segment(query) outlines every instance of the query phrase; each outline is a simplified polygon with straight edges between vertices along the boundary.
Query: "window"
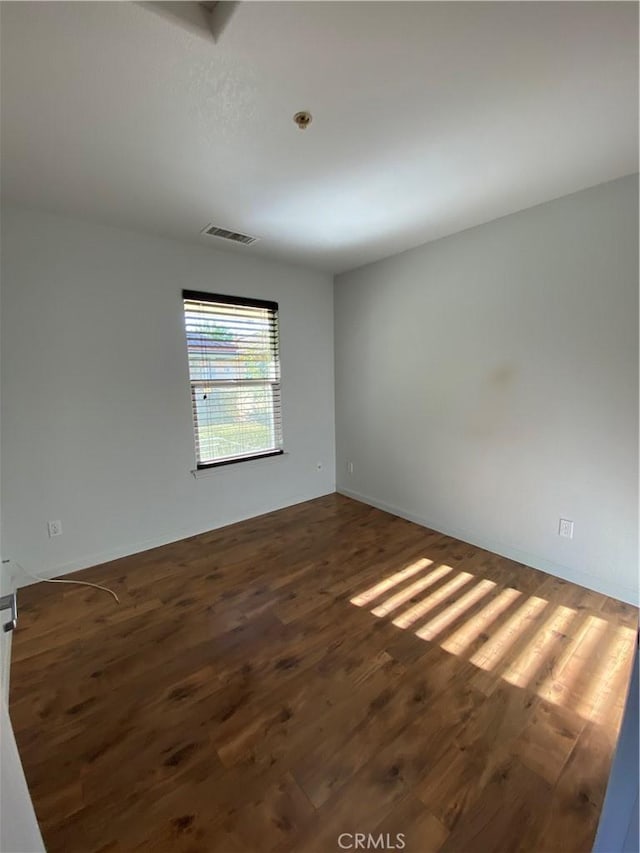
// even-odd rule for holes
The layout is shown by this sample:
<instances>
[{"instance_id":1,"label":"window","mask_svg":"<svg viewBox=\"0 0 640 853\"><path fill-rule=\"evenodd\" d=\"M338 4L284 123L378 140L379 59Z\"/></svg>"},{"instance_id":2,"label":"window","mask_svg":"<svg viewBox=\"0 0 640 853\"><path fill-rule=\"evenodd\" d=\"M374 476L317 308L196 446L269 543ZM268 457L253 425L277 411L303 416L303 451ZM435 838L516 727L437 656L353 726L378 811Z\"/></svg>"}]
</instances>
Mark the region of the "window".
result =
<instances>
[{"instance_id":1,"label":"window","mask_svg":"<svg viewBox=\"0 0 640 853\"><path fill-rule=\"evenodd\" d=\"M198 469L282 453L278 311L278 303L187 291L183 291L183 296L197 464Z\"/></svg>"}]
</instances>

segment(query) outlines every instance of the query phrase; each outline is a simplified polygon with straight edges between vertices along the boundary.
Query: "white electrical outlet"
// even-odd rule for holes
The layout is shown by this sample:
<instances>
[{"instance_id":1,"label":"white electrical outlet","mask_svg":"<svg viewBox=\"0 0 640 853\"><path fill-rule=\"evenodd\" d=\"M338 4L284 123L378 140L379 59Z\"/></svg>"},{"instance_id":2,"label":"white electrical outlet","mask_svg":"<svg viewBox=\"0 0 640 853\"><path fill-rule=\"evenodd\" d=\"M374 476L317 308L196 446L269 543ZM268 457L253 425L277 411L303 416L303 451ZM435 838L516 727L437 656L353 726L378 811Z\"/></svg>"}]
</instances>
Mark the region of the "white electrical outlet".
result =
<instances>
[{"instance_id":1,"label":"white electrical outlet","mask_svg":"<svg viewBox=\"0 0 640 853\"><path fill-rule=\"evenodd\" d=\"M574 531L574 522L571 520L561 518L559 522L559 527L558 532L561 537L572 539Z\"/></svg>"},{"instance_id":2,"label":"white electrical outlet","mask_svg":"<svg viewBox=\"0 0 640 853\"><path fill-rule=\"evenodd\" d=\"M48 533L49 537L52 537L62 535L62 525L60 520L55 520L51 521L48 521L47 525L48 529Z\"/></svg>"},{"instance_id":3,"label":"white electrical outlet","mask_svg":"<svg viewBox=\"0 0 640 853\"><path fill-rule=\"evenodd\" d=\"M353 474L354 472L354 467L353 462L349 462L351 461L347 462L347 473L349 474Z\"/></svg>"}]
</instances>

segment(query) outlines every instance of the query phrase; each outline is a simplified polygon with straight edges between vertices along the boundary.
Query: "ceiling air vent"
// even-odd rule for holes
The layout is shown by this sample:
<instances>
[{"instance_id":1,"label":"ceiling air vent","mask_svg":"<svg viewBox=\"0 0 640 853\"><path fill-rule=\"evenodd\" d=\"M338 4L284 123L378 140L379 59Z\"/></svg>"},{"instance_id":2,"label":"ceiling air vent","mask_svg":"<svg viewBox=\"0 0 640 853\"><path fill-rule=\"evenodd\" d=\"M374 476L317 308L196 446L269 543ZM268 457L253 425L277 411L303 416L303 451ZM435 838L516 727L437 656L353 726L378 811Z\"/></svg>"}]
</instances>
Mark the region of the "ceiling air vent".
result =
<instances>
[{"instance_id":1,"label":"ceiling air vent","mask_svg":"<svg viewBox=\"0 0 640 853\"><path fill-rule=\"evenodd\" d=\"M246 245L249 245L257 241L259 238L232 231L212 225L207 225L201 233L207 235L212 236Z\"/></svg>"}]
</instances>

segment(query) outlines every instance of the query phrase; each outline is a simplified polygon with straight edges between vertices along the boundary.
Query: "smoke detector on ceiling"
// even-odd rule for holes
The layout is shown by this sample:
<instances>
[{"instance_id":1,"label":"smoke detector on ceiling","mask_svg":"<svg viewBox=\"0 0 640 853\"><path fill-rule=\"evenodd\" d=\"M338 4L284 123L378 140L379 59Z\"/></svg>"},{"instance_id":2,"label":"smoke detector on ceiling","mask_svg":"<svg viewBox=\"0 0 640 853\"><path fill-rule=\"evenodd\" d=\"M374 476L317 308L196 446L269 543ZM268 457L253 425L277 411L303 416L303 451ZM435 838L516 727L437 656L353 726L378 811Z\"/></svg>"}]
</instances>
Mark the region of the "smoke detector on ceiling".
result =
<instances>
[{"instance_id":1,"label":"smoke detector on ceiling","mask_svg":"<svg viewBox=\"0 0 640 853\"><path fill-rule=\"evenodd\" d=\"M305 130L309 126L312 121L312 115L307 111L298 111L293 117L294 122L300 130Z\"/></svg>"},{"instance_id":2,"label":"smoke detector on ceiling","mask_svg":"<svg viewBox=\"0 0 640 853\"><path fill-rule=\"evenodd\" d=\"M233 231L209 224L200 233L204 235L216 237L245 245L250 245L258 241L259 238Z\"/></svg>"}]
</instances>

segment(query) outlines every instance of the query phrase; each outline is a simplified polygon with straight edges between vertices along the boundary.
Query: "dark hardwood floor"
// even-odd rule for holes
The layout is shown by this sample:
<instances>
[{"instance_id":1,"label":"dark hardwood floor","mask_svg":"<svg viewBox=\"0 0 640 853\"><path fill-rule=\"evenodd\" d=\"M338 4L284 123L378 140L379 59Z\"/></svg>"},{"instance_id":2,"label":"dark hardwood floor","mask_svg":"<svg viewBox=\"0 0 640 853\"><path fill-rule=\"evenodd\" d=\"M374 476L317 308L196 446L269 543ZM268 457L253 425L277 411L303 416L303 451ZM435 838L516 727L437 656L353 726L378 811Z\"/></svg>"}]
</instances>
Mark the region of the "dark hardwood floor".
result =
<instances>
[{"instance_id":1,"label":"dark hardwood floor","mask_svg":"<svg viewBox=\"0 0 640 853\"><path fill-rule=\"evenodd\" d=\"M304 853L338 851L340 833L388 834L387 849L402 833L407 853L589 852L594 837L625 700L637 627L637 609L337 495L330 496L78 573L76 577L113 586L122 603L89 588L40 584L20 591L21 614L13 645L11 716L48 852L147 850Z\"/></svg>"}]
</instances>

